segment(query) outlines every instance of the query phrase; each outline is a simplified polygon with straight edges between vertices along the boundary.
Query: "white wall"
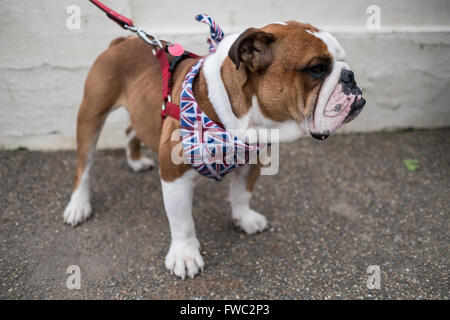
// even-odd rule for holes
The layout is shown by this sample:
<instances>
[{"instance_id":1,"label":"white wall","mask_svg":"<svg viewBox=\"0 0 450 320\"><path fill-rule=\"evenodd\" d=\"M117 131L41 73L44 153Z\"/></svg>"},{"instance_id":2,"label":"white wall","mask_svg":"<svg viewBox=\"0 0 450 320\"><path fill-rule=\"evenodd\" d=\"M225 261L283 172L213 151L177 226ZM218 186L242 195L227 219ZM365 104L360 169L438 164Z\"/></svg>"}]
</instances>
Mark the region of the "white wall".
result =
<instances>
[{"instance_id":1,"label":"white wall","mask_svg":"<svg viewBox=\"0 0 450 320\"><path fill-rule=\"evenodd\" d=\"M311 23L318 27L334 33L347 52L349 63L352 67L368 101L366 108L357 119L340 131L371 131L410 127L423 128L450 126L450 18L450 0L421 1L417 0L277 0L242 0L214 1L200 0L182 1L104 0L106 4L134 20L137 25L181 44L186 48L198 53L206 53L208 47L204 42L208 34L208 28L192 19L198 13L206 12L218 21L226 33L237 32L251 26L260 26L274 21L295 20ZM75 148L75 127L76 113L81 99L83 84L90 65L99 53L106 49L113 37L127 34L86 0L48 0L24 1L2 0L0 4L0 140L0 148L16 148L21 146L33 149ZM127 120L127 113L122 109L112 114L107 122L99 143L99 147L121 147L124 142L123 133ZM371 31L366 28L367 6L377 4L381 10L381 30ZM71 4L79 5L82 13L81 30L68 30L66 8Z\"/></svg>"}]
</instances>

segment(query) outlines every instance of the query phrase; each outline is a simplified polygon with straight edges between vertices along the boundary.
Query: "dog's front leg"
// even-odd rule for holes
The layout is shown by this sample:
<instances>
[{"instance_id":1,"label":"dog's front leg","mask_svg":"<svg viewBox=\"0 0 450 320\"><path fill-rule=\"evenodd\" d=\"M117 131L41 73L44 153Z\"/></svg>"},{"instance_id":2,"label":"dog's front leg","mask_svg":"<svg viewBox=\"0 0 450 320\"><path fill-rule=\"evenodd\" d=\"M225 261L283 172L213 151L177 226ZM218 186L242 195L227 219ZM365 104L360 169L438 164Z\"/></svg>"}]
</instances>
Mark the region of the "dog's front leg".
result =
<instances>
[{"instance_id":1,"label":"dog's front leg","mask_svg":"<svg viewBox=\"0 0 450 320\"><path fill-rule=\"evenodd\" d=\"M233 222L247 233L250 234L263 231L267 226L267 221L264 216L250 208L250 202L254 185L260 174L260 166L257 164L253 165L247 165L235 170L237 172L230 173L230 181L229 198L231 205Z\"/></svg>"},{"instance_id":2,"label":"dog's front leg","mask_svg":"<svg viewBox=\"0 0 450 320\"><path fill-rule=\"evenodd\" d=\"M192 278L204 267L204 262L199 250L200 246L195 233L194 221L192 215L192 204L194 185L194 179L198 174L193 170L189 170L176 180L168 183L161 178L164 203L170 226L171 236L172 237L170 248L165 260L165 266L175 275L184 279L186 275Z\"/></svg>"}]
</instances>

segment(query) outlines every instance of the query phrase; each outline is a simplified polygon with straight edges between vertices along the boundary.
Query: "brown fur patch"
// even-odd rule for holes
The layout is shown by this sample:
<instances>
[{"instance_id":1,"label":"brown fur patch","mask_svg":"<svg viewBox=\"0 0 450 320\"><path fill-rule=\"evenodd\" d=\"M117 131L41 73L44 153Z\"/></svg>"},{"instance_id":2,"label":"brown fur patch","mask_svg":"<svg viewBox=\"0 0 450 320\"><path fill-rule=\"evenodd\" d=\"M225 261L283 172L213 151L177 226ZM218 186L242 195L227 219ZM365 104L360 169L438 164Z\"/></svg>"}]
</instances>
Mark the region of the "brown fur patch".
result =
<instances>
[{"instance_id":1,"label":"brown fur patch","mask_svg":"<svg viewBox=\"0 0 450 320\"><path fill-rule=\"evenodd\" d=\"M221 76L228 95L233 112L237 118L240 118L247 114L252 104L252 99L253 91L247 84L248 77L247 72L244 68L240 68L236 72L234 64L230 59L226 59L221 69Z\"/></svg>"},{"instance_id":2,"label":"brown fur patch","mask_svg":"<svg viewBox=\"0 0 450 320\"><path fill-rule=\"evenodd\" d=\"M111 44L110 42L109 47L111 47L120 43L127 39L126 37L121 37L117 38L111 41Z\"/></svg>"},{"instance_id":3,"label":"brown fur patch","mask_svg":"<svg viewBox=\"0 0 450 320\"><path fill-rule=\"evenodd\" d=\"M193 168L188 164L174 164L171 158L172 152L176 146L181 143L181 136L178 140L172 139L172 134L174 130L179 129L179 121L172 118L167 118L164 122L162 130L159 151L159 159L160 175L161 179L167 182L173 181L180 177L187 171ZM183 157L182 149L180 148L179 156Z\"/></svg>"}]
</instances>

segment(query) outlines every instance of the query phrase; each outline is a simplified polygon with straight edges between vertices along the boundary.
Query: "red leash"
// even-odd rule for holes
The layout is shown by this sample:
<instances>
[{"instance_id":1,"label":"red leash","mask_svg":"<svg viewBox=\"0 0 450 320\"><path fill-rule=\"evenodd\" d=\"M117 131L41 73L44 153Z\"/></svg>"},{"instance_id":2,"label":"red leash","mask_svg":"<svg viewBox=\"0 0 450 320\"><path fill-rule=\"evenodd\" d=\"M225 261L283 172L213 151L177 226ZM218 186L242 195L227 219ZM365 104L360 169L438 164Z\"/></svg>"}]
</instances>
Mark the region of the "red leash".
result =
<instances>
[{"instance_id":1,"label":"red leash","mask_svg":"<svg viewBox=\"0 0 450 320\"><path fill-rule=\"evenodd\" d=\"M171 102L171 92L172 72L174 71L177 64L186 58L196 58L198 56L189 52L185 52L182 46L178 44L169 42L159 38L152 34L146 32L140 28L135 26L132 20L121 15L97 0L90 0L90 2L106 13L107 17L115 22L124 29L134 32L144 41L148 44L159 48L156 52L154 48L152 51L160 64L162 76L162 90L163 102L161 116L163 121L168 115L177 120L180 120L180 107ZM170 64L167 58L166 52L175 57Z\"/></svg>"},{"instance_id":2,"label":"red leash","mask_svg":"<svg viewBox=\"0 0 450 320\"><path fill-rule=\"evenodd\" d=\"M127 29L127 27L131 27L134 26L133 22L132 20L121 15L108 7L99 1L97 0L90 0L93 4L97 6L100 10L104 11L108 17L109 18L114 21L122 27L122 28Z\"/></svg>"},{"instance_id":3,"label":"red leash","mask_svg":"<svg viewBox=\"0 0 450 320\"><path fill-rule=\"evenodd\" d=\"M146 42L151 45L159 46L160 48L164 47L162 42L164 42L168 45L165 47L167 52L174 56L180 56L184 53L184 49L181 45L174 43L161 39L154 35L144 31L144 30L134 25L133 21L130 19L121 15L115 11L111 9L99 1L97 0L88 0L92 3L105 13L107 16L109 18L115 22L120 26L125 29L136 33L140 38Z\"/></svg>"}]
</instances>

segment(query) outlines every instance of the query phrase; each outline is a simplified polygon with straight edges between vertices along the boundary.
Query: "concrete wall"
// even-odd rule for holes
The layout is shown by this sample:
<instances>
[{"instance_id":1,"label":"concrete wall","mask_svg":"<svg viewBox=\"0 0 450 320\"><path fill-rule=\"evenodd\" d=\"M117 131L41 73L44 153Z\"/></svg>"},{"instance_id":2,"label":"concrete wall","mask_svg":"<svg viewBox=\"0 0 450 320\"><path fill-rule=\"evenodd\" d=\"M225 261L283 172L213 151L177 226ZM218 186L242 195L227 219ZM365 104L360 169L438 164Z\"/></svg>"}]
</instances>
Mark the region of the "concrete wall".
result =
<instances>
[{"instance_id":1,"label":"concrete wall","mask_svg":"<svg viewBox=\"0 0 450 320\"><path fill-rule=\"evenodd\" d=\"M181 44L186 48L198 53L206 53L207 47L204 41L208 33L207 27L194 21L195 14L203 12L210 14L220 23L226 33L237 32L251 26L260 26L274 21L293 20L308 22L335 34L347 52L349 61L365 93L368 103L364 113L340 132L388 130L407 127L424 128L450 126L450 19L450 0L421 1L417 0L281 0L175 1L104 0L106 4L134 20L137 25ZM128 34L110 21L86 0L48 0L24 1L2 0L0 4L0 127L0 148L58 149L75 147L75 122L77 110L81 99L84 80L90 66L98 54L103 51L114 37ZM113 113L108 120L100 140L99 147L121 147L124 142L123 134L127 121L125 109ZM377 4L381 10L381 29L373 31L366 28L367 6ZM81 8L81 29L71 31L66 27L67 7L74 4Z\"/></svg>"}]
</instances>

